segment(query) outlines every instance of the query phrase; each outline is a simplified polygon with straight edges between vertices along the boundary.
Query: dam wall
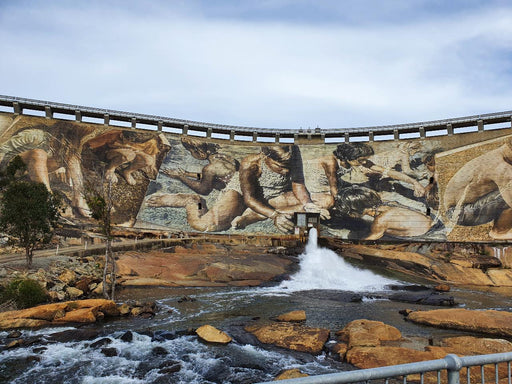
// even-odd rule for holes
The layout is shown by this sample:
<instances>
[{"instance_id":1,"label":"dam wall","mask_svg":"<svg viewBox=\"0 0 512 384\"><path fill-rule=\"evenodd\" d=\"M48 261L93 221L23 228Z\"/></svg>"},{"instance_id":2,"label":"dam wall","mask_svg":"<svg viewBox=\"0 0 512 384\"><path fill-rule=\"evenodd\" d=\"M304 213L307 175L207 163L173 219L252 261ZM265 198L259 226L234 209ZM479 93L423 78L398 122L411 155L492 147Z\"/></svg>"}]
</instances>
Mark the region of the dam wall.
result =
<instances>
[{"instance_id":1,"label":"dam wall","mask_svg":"<svg viewBox=\"0 0 512 384\"><path fill-rule=\"evenodd\" d=\"M414 124L367 128L328 130L321 129L285 131L217 125L57 104L3 97L0 104L0 170L4 169L15 156L19 155L27 165L27 178L45 183L50 190L63 192L65 200L64 218L77 225L92 222L83 194L88 187L111 183L116 225L135 228L162 229L171 232L197 232L244 235L294 233L298 213L320 214L320 235L354 240L405 241L501 242L512 239L512 133L510 112Z\"/></svg>"}]
</instances>

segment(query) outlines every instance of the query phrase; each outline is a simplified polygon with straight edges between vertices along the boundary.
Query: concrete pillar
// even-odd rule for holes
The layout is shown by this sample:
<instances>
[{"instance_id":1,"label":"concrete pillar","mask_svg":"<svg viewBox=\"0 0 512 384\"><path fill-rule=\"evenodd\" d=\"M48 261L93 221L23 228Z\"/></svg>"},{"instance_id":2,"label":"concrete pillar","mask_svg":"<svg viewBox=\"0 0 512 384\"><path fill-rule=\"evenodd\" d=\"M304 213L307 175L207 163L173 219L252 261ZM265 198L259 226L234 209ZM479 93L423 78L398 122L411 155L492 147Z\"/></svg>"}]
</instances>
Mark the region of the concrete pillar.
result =
<instances>
[{"instance_id":1,"label":"concrete pillar","mask_svg":"<svg viewBox=\"0 0 512 384\"><path fill-rule=\"evenodd\" d=\"M131 128L134 129L136 128L136 122L137 124L136 119L137 118L132 118L131 121Z\"/></svg>"},{"instance_id":2,"label":"concrete pillar","mask_svg":"<svg viewBox=\"0 0 512 384\"><path fill-rule=\"evenodd\" d=\"M424 127L421 127L419 128L420 138L426 138L426 134L425 129Z\"/></svg>"},{"instance_id":3,"label":"concrete pillar","mask_svg":"<svg viewBox=\"0 0 512 384\"><path fill-rule=\"evenodd\" d=\"M82 122L82 116L81 111L77 110L75 112L75 120L78 122Z\"/></svg>"},{"instance_id":4,"label":"concrete pillar","mask_svg":"<svg viewBox=\"0 0 512 384\"><path fill-rule=\"evenodd\" d=\"M157 129L158 131L162 131L163 127L163 121L158 121L157 125Z\"/></svg>"},{"instance_id":5,"label":"concrete pillar","mask_svg":"<svg viewBox=\"0 0 512 384\"><path fill-rule=\"evenodd\" d=\"M211 138L212 134L212 128L208 128L206 133L206 137L209 138Z\"/></svg>"},{"instance_id":6,"label":"concrete pillar","mask_svg":"<svg viewBox=\"0 0 512 384\"><path fill-rule=\"evenodd\" d=\"M369 133L369 141L372 142L374 141L374 133L375 132L371 131Z\"/></svg>"},{"instance_id":7,"label":"concrete pillar","mask_svg":"<svg viewBox=\"0 0 512 384\"><path fill-rule=\"evenodd\" d=\"M53 118L53 113L50 106L45 106L45 117L46 119L50 119Z\"/></svg>"},{"instance_id":8,"label":"concrete pillar","mask_svg":"<svg viewBox=\"0 0 512 384\"><path fill-rule=\"evenodd\" d=\"M235 137L235 132L236 131L232 130L230 132L230 141L234 141Z\"/></svg>"},{"instance_id":9,"label":"concrete pillar","mask_svg":"<svg viewBox=\"0 0 512 384\"><path fill-rule=\"evenodd\" d=\"M394 140L399 140L399 131L396 129L393 130Z\"/></svg>"},{"instance_id":10,"label":"concrete pillar","mask_svg":"<svg viewBox=\"0 0 512 384\"><path fill-rule=\"evenodd\" d=\"M345 132L344 137L345 144L346 143L350 142L349 141L349 132Z\"/></svg>"},{"instance_id":11,"label":"concrete pillar","mask_svg":"<svg viewBox=\"0 0 512 384\"><path fill-rule=\"evenodd\" d=\"M188 130L189 126L188 125L184 125L182 129L182 133L183 135L187 135L188 134Z\"/></svg>"},{"instance_id":12,"label":"concrete pillar","mask_svg":"<svg viewBox=\"0 0 512 384\"><path fill-rule=\"evenodd\" d=\"M21 114L22 114L23 109L19 103L17 102L13 102L13 106L14 114L18 115Z\"/></svg>"},{"instance_id":13,"label":"concrete pillar","mask_svg":"<svg viewBox=\"0 0 512 384\"><path fill-rule=\"evenodd\" d=\"M446 127L448 136L452 136L453 134L453 128L452 124L448 123Z\"/></svg>"},{"instance_id":14,"label":"concrete pillar","mask_svg":"<svg viewBox=\"0 0 512 384\"><path fill-rule=\"evenodd\" d=\"M109 114L104 114L104 125L109 125L110 119Z\"/></svg>"},{"instance_id":15,"label":"concrete pillar","mask_svg":"<svg viewBox=\"0 0 512 384\"><path fill-rule=\"evenodd\" d=\"M294 142L297 142L299 137L299 136L296 132L294 135Z\"/></svg>"},{"instance_id":16,"label":"concrete pillar","mask_svg":"<svg viewBox=\"0 0 512 384\"><path fill-rule=\"evenodd\" d=\"M325 133L322 133L320 136L321 141L325 143Z\"/></svg>"},{"instance_id":17,"label":"concrete pillar","mask_svg":"<svg viewBox=\"0 0 512 384\"><path fill-rule=\"evenodd\" d=\"M484 131L484 127L483 120L478 120L477 123L478 128L478 132L482 132Z\"/></svg>"},{"instance_id":18,"label":"concrete pillar","mask_svg":"<svg viewBox=\"0 0 512 384\"><path fill-rule=\"evenodd\" d=\"M258 134L256 131L254 131L252 137L253 135L253 140L251 141L256 142L257 142Z\"/></svg>"}]
</instances>

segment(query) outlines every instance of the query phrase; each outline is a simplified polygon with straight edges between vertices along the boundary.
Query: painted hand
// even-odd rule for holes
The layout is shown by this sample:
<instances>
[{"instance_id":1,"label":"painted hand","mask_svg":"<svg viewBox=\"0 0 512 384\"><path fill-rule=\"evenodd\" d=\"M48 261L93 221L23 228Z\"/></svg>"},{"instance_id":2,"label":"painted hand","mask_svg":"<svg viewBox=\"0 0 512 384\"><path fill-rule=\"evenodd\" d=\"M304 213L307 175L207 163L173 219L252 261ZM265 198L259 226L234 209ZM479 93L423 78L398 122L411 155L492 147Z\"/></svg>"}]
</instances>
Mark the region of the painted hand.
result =
<instances>
[{"instance_id":1,"label":"painted hand","mask_svg":"<svg viewBox=\"0 0 512 384\"><path fill-rule=\"evenodd\" d=\"M306 203L303 208L306 212L313 213L319 213L322 220L326 220L331 218L329 211L320 207L313 203Z\"/></svg>"},{"instance_id":2,"label":"painted hand","mask_svg":"<svg viewBox=\"0 0 512 384\"><path fill-rule=\"evenodd\" d=\"M294 227L294 225L290 218L293 217L289 214L282 213L278 213L274 218L274 223L278 230L284 233L289 233L293 231Z\"/></svg>"}]
</instances>

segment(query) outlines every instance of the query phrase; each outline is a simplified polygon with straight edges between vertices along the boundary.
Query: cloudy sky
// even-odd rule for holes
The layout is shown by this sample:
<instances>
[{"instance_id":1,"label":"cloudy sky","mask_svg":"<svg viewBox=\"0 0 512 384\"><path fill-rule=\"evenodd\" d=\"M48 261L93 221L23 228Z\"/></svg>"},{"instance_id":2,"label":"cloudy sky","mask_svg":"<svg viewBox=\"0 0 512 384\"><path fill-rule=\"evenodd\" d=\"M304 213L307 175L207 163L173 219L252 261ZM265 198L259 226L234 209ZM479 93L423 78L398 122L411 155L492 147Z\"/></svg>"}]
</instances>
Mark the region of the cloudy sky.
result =
<instances>
[{"instance_id":1,"label":"cloudy sky","mask_svg":"<svg viewBox=\"0 0 512 384\"><path fill-rule=\"evenodd\" d=\"M57 1L0 1L0 32L2 52L0 94L209 122L271 128L344 128L424 121L493 112L512 110L512 2L493 0L249 0Z\"/></svg>"}]
</instances>

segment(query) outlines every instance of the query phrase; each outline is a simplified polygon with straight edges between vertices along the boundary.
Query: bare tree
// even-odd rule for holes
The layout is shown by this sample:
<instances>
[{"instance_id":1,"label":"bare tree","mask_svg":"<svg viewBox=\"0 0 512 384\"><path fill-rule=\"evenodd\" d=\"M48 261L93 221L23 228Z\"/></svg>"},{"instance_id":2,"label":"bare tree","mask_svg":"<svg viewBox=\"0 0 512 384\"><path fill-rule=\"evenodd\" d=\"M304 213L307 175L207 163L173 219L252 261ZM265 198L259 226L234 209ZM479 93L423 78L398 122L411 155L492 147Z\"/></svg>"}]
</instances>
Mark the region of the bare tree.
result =
<instances>
[{"instance_id":1,"label":"bare tree","mask_svg":"<svg viewBox=\"0 0 512 384\"><path fill-rule=\"evenodd\" d=\"M106 237L105 256L105 264L103 274L103 294L105 298L114 300L116 283L116 265L112 249L112 216L113 210L112 187L112 181L102 182L98 184L86 183L83 194L87 204L91 212L91 217L98 221L99 226L101 233Z\"/></svg>"}]
</instances>

